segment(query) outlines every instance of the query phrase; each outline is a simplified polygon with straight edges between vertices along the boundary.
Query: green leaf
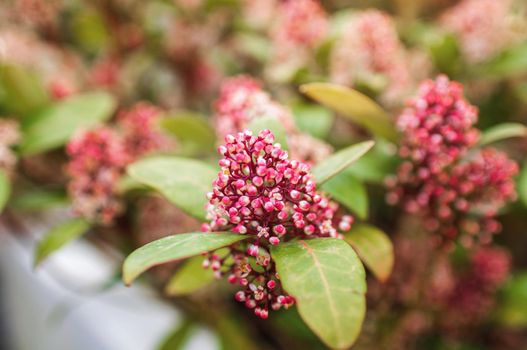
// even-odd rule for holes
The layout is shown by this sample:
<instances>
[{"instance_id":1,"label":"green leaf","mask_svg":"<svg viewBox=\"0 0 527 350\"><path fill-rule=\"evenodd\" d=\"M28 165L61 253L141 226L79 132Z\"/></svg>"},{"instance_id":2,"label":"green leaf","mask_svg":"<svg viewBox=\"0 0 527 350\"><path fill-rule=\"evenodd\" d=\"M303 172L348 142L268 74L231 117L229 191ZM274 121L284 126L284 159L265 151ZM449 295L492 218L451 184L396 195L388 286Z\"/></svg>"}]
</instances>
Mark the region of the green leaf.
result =
<instances>
[{"instance_id":1,"label":"green leaf","mask_svg":"<svg viewBox=\"0 0 527 350\"><path fill-rule=\"evenodd\" d=\"M161 126L166 130L172 134L178 139L180 146L184 148L183 153L210 152L214 150L216 142L216 136L214 131L204 118L197 114L185 111L186 112L179 112L161 120Z\"/></svg>"},{"instance_id":2,"label":"green leaf","mask_svg":"<svg viewBox=\"0 0 527 350\"><path fill-rule=\"evenodd\" d=\"M487 63L481 65L475 68L474 74L481 75L488 77L501 77L499 78L517 76L527 72L527 44L525 42L517 46L504 51L496 57L492 59Z\"/></svg>"},{"instance_id":3,"label":"green leaf","mask_svg":"<svg viewBox=\"0 0 527 350\"><path fill-rule=\"evenodd\" d=\"M497 316L501 323L511 327L523 327L527 326L527 273L522 273L512 277L512 278L505 286L501 296L501 302L497 311Z\"/></svg>"},{"instance_id":4,"label":"green leaf","mask_svg":"<svg viewBox=\"0 0 527 350\"><path fill-rule=\"evenodd\" d=\"M394 261L394 254L392 242L386 234L379 229L373 226L365 224L354 224L350 232L344 235L345 239L355 250L365 264L374 274L379 281L385 281L391 273Z\"/></svg>"},{"instance_id":5,"label":"green leaf","mask_svg":"<svg viewBox=\"0 0 527 350\"><path fill-rule=\"evenodd\" d=\"M354 162L356 161L371 149L375 143L371 140L355 144L339 151L331 155L319 163L311 170L317 185L320 185L327 181L350 166Z\"/></svg>"},{"instance_id":6,"label":"green leaf","mask_svg":"<svg viewBox=\"0 0 527 350\"><path fill-rule=\"evenodd\" d=\"M390 141L397 141L398 137L394 122L382 108L370 98L355 90L343 86L326 83L309 83L301 86L300 91L311 98L341 114L369 131L374 135L384 138Z\"/></svg>"},{"instance_id":7,"label":"green leaf","mask_svg":"<svg viewBox=\"0 0 527 350\"><path fill-rule=\"evenodd\" d=\"M208 202L206 194L212 190L212 183L218 172L212 167L202 162L196 160L171 156L156 156L140 160L130 165L127 170L130 177L139 182L153 188L159 192L171 202L189 214L201 220L206 220L206 206Z\"/></svg>"},{"instance_id":8,"label":"green leaf","mask_svg":"<svg viewBox=\"0 0 527 350\"><path fill-rule=\"evenodd\" d=\"M288 148L286 132L284 125L280 121L279 119L273 116L265 116L263 117L255 118L247 127L248 130L252 131L256 136L261 130L268 129L272 131L275 137L275 142L280 143L282 147L282 149L287 150Z\"/></svg>"},{"instance_id":9,"label":"green leaf","mask_svg":"<svg viewBox=\"0 0 527 350\"><path fill-rule=\"evenodd\" d=\"M85 10L75 12L75 16L72 23L72 28L71 28L74 39L78 46L87 52L94 54L99 52L109 45L111 37L106 27L104 20L97 11L89 9L83 9Z\"/></svg>"},{"instance_id":10,"label":"green leaf","mask_svg":"<svg viewBox=\"0 0 527 350\"><path fill-rule=\"evenodd\" d=\"M297 103L293 105L292 110L294 114L296 124L300 131L305 132L317 138L325 138L328 134L332 126L334 119L334 117L332 113L324 107L316 105L301 103Z\"/></svg>"},{"instance_id":11,"label":"green leaf","mask_svg":"<svg viewBox=\"0 0 527 350\"><path fill-rule=\"evenodd\" d=\"M30 211L44 210L59 206L66 206L68 203L68 198L64 191L58 190L48 190L32 189L18 195L13 200L11 205L15 210Z\"/></svg>"},{"instance_id":12,"label":"green leaf","mask_svg":"<svg viewBox=\"0 0 527 350\"><path fill-rule=\"evenodd\" d=\"M479 145L487 145L494 142L514 137L523 137L527 136L527 128L525 125L517 123L502 123L485 130L479 141Z\"/></svg>"},{"instance_id":13,"label":"green leaf","mask_svg":"<svg viewBox=\"0 0 527 350\"><path fill-rule=\"evenodd\" d=\"M35 266L39 265L43 261L53 253L68 243L79 237L87 231L90 227L90 223L83 219L78 218L67 221L49 231L45 236L38 244L35 255Z\"/></svg>"},{"instance_id":14,"label":"green leaf","mask_svg":"<svg viewBox=\"0 0 527 350\"><path fill-rule=\"evenodd\" d=\"M323 184L321 189L328 194L334 199L345 206L354 213L361 219L366 219L368 215L368 196L366 188L363 183L346 170L338 174Z\"/></svg>"},{"instance_id":15,"label":"green leaf","mask_svg":"<svg viewBox=\"0 0 527 350\"><path fill-rule=\"evenodd\" d=\"M271 248L271 253L276 265L282 284L287 292L295 298L300 315L313 332L330 347L339 349L351 347L359 334L366 310L365 291L366 293L365 272L358 256L347 243L341 240L330 238L319 238L303 241L303 240L280 244Z\"/></svg>"},{"instance_id":16,"label":"green leaf","mask_svg":"<svg viewBox=\"0 0 527 350\"><path fill-rule=\"evenodd\" d=\"M210 269L206 269L202 266L204 258L200 256L196 256L187 260L175 273L165 287L165 293L170 296L178 296L189 295L202 288L208 285L215 280L213 273Z\"/></svg>"},{"instance_id":17,"label":"green leaf","mask_svg":"<svg viewBox=\"0 0 527 350\"><path fill-rule=\"evenodd\" d=\"M18 115L24 115L37 110L45 106L50 101L43 85L38 76L33 72L20 66L10 65L0 66L0 89L4 95L0 99L0 105L4 107L6 111Z\"/></svg>"},{"instance_id":18,"label":"green leaf","mask_svg":"<svg viewBox=\"0 0 527 350\"><path fill-rule=\"evenodd\" d=\"M518 194L519 198L523 204L527 207L527 163L524 163L522 167L520 174L517 180L517 184Z\"/></svg>"},{"instance_id":19,"label":"green leaf","mask_svg":"<svg viewBox=\"0 0 527 350\"><path fill-rule=\"evenodd\" d=\"M23 139L20 149L21 153L25 155L29 155L44 152L64 145L72 136L78 130L91 127L109 118L112 114L116 107L116 101L110 94L103 92L94 92L74 96L53 105L33 116L22 125Z\"/></svg>"},{"instance_id":20,"label":"green leaf","mask_svg":"<svg viewBox=\"0 0 527 350\"><path fill-rule=\"evenodd\" d=\"M125 284L129 285L142 273L152 267L163 264L187 258L224 247L240 241L246 239L248 236L227 232L207 233L196 232L194 233L188 233L178 234L162 238L147 244L137 249L128 256L124 262L123 267L123 279Z\"/></svg>"},{"instance_id":21,"label":"green leaf","mask_svg":"<svg viewBox=\"0 0 527 350\"><path fill-rule=\"evenodd\" d=\"M396 155L396 150L391 143L378 139L373 149L359 159L350 167L346 169L346 172L354 176L358 179L367 182L381 184L385 180L388 175L395 173L397 167L399 163L399 159Z\"/></svg>"},{"instance_id":22,"label":"green leaf","mask_svg":"<svg viewBox=\"0 0 527 350\"><path fill-rule=\"evenodd\" d=\"M0 212L1 214L5 206L6 205L11 193L11 184L9 179L7 175L4 171L0 169Z\"/></svg>"}]
</instances>

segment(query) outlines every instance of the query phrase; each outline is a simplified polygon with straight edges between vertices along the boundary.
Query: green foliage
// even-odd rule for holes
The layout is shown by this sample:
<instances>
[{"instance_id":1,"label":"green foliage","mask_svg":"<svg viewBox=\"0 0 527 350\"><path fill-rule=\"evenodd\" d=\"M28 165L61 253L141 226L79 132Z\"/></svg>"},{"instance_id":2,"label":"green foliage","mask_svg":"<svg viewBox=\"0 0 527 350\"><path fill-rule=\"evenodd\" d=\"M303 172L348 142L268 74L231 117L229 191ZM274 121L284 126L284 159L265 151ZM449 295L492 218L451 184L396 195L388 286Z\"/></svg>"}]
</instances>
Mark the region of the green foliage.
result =
<instances>
[{"instance_id":1,"label":"green foliage","mask_svg":"<svg viewBox=\"0 0 527 350\"><path fill-rule=\"evenodd\" d=\"M110 118L114 111L117 104L115 98L110 94L103 92L92 92L83 94L76 95L65 100L54 104L25 120L22 126L23 140L20 146L20 152L25 156L44 152L62 146L79 130L92 127Z\"/></svg>"},{"instance_id":2,"label":"green foliage","mask_svg":"<svg viewBox=\"0 0 527 350\"><path fill-rule=\"evenodd\" d=\"M358 143L343 149L331 155L317 164L311 171L317 185L321 185L336 175L343 171L365 154L374 146L374 141L363 141L365 142Z\"/></svg>"},{"instance_id":3,"label":"green foliage","mask_svg":"<svg viewBox=\"0 0 527 350\"><path fill-rule=\"evenodd\" d=\"M90 229L90 223L83 219L77 218L65 222L54 228L44 236L44 237L38 244L35 255L35 266L36 266L43 262L45 259L68 243L76 239Z\"/></svg>"},{"instance_id":4,"label":"green foliage","mask_svg":"<svg viewBox=\"0 0 527 350\"><path fill-rule=\"evenodd\" d=\"M32 189L16 195L11 204L14 209L22 211L35 211L44 210L56 207L68 205L68 199L65 192L60 190L48 190Z\"/></svg>"},{"instance_id":5,"label":"green foliage","mask_svg":"<svg viewBox=\"0 0 527 350\"><path fill-rule=\"evenodd\" d=\"M363 183L352 174L346 170L345 170L324 183L320 189L325 192L348 209L354 213L361 219L366 219L368 215L369 205L367 190Z\"/></svg>"},{"instance_id":6,"label":"green foliage","mask_svg":"<svg viewBox=\"0 0 527 350\"><path fill-rule=\"evenodd\" d=\"M89 9L84 9L84 11L79 11L73 19L72 26L72 31L73 37L79 47L88 53L93 54L100 52L108 46L111 37L109 34L103 19L97 11Z\"/></svg>"},{"instance_id":7,"label":"green foliage","mask_svg":"<svg viewBox=\"0 0 527 350\"><path fill-rule=\"evenodd\" d=\"M238 234L225 232L209 233L194 233L188 233L178 234L162 238L147 244L137 249L128 256L124 262L123 267L123 280L128 285L132 283L140 274L152 267L163 264L187 258L209 251L215 250L232 244L248 238L246 236Z\"/></svg>"},{"instance_id":8,"label":"green foliage","mask_svg":"<svg viewBox=\"0 0 527 350\"><path fill-rule=\"evenodd\" d=\"M18 116L24 116L45 106L50 102L46 91L39 77L32 71L26 68L20 66L10 65L2 65L0 68L0 108L4 110L8 113L12 113Z\"/></svg>"},{"instance_id":9,"label":"green foliage","mask_svg":"<svg viewBox=\"0 0 527 350\"><path fill-rule=\"evenodd\" d=\"M177 328L166 337L162 342L158 348L158 350L179 350L183 349L194 329L194 325L190 320L185 320L180 324L179 324Z\"/></svg>"},{"instance_id":10,"label":"green foliage","mask_svg":"<svg viewBox=\"0 0 527 350\"><path fill-rule=\"evenodd\" d=\"M334 110L345 117L368 130L373 135L395 142L398 138L393 121L381 107L367 96L355 90L343 86L326 83L311 83L305 84L300 87L301 92L318 102Z\"/></svg>"},{"instance_id":11,"label":"green foliage","mask_svg":"<svg viewBox=\"0 0 527 350\"><path fill-rule=\"evenodd\" d=\"M178 296L189 295L210 284L215 280L212 270L203 268L203 262L204 258L200 256L196 256L185 261L181 267L174 274L165 287L165 293L170 296Z\"/></svg>"},{"instance_id":12,"label":"green foliage","mask_svg":"<svg viewBox=\"0 0 527 350\"><path fill-rule=\"evenodd\" d=\"M198 154L210 152L214 150L216 142L216 136L214 131L206 120L199 115L192 112L185 111L172 114L168 117L161 120L161 126L177 138L179 142L178 146L182 153L187 154Z\"/></svg>"},{"instance_id":13,"label":"green foliage","mask_svg":"<svg viewBox=\"0 0 527 350\"><path fill-rule=\"evenodd\" d=\"M485 145L506 139L516 137L527 137L527 128L525 125L517 123L503 123L492 127L486 130L482 135L479 141L479 145Z\"/></svg>"},{"instance_id":14,"label":"green foliage","mask_svg":"<svg viewBox=\"0 0 527 350\"><path fill-rule=\"evenodd\" d=\"M212 183L217 174L216 170L205 163L196 160L171 156L156 156L140 160L130 165L127 170L130 177L140 183L151 187L163 195L171 202L189 214L203 221L206 220L206 205L208 202L206 195L212 188Z\"/></svg>"},{"instance_id":15,"label":"green foliage","mask_svg":"<svg viewBox=\"0 0 527 350\"><path fill-rule=\"evenodd\" d=\"M522 203L527 207L527 163L524 163L519 176L517 180L517 189L519 198Z\"/></svg>"},{"instance_id":16,"label":"green foliage","mask_svg":"<svg viewBox=\"0 0 527 350\"><path fill-rule=\"evenodd\" d=\"M7 175L4 171L0 169L0 214L1 214L5 206L6 205L11 193L11 184L9 179Z\"/></svg>"},{"instance_id":17,"label":"green foliage","mask_svg":"<svg viewBox=\"0 0 527 350\"><path fill-rule=\"evenodd\" d=\"M501 78L508 77L514 77L527 72L527 43L524 43L506 50L490 61L476 68L474 74L480 77L482 76L489 77L497 77Z\"/></svg>"},{"instance_id":18,"label":"green foliage","mask_svg":"<svg viewBox=\"0 0 527 350\"><path fill-rule=\"evenodd\" d=\"M385 281L391 273L394 262L394 251L392 243L388 236L379 229L373 226L365 224L354 224L349 232L345 234L345 239L355 250L365 264L380 281Z\"/></svg>"},{"instance_id":19,"label":"green foliage","mask_svg":"<svg viewBox=\"0 0 527 350\"><path fill-rule=\"evenodd\" d=\"M271 253L276 265L282 284L287 292L295 297L300 315L313 332L330 347L340 349L347 348L353 344L359 334L365 313L366 304L364 295L366 291L365 272L360 260L350 246L341 240L329 238L320 238L305 241L301 240L280 244L271 248Z\"/></svg>"},{"instance_id":20,"label":"green foliage","mask_svg":"<svg viewBox=\"0 0 527 350\"><path fill-rule=\"evenodd\" d=\"M297 103L293 105L292 109L297 127L303 132L307 133L315 137L323 139L328 135L334 120L334 117L332 113L324 107L316 105L301 103Z\"/></svg>"},{"instance_id":21,"label":"green foliage","mask_svg":"<svg viewBox=\"0 0 527 350\"><path fill-rule=\"evenodd\" d=\"M385 180L388 175L394 174L399 163L399 159L396 155L393 145L385 141L379 139L371 150L362 157L352 164L354 165L349 167L345 171L360 180L371 183L380 184Z\"/></svg>"},{"instance_id":22,"label":"green foliage","mask_svg":"<svg viewBox=\"0 0 527 350\"><path fill-rule=\"evenodd\" d=\"M502 324L513 327L527 327L527 273L522 273L517 275L516 275L508 282L503 291L500 305L497 312L497 316Z\"/></svg>"}]
</instances>

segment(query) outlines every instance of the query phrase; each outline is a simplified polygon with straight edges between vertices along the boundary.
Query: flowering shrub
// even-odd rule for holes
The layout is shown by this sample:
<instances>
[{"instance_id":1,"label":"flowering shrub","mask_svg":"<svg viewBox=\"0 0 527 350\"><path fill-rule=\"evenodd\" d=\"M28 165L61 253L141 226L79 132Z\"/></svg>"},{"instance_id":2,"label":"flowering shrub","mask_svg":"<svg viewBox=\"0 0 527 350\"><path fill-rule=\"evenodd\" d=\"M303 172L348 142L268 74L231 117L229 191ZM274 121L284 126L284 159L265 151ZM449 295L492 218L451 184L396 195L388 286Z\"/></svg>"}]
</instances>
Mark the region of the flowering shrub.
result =
<instances>
[{"instance_id":1,"label":"flowering shrub","mask_svg":"<svg viewBox=\"0 0 527 350\"><path fill-rule=\"evenodd\" d=\"M526 348L527 311L525 216L527 197L526 145L527 73L526 7L523 0L494 0L378 1L365 6L338 0L139 1L135 0L81 1L11 0L0 5L0 228L19 233L29 220L60 220L35 243L35 265L46 269L45 262L70 241L80 238L110 252L122 267L122 280L127 286L144 274L143 282L178 309L180 324L159 348L193 344L194 328L204 326L228 349L396 349L497 350Z\"/></svg>"}]
</instances>

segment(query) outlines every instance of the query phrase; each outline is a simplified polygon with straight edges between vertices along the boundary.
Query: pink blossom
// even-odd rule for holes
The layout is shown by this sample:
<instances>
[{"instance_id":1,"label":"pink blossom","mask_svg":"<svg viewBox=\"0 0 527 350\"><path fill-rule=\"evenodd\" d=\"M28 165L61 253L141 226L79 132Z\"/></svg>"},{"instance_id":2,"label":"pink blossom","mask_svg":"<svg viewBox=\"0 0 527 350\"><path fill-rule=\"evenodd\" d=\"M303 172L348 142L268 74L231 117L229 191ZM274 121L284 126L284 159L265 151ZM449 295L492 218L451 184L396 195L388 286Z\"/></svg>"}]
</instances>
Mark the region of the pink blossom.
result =
<instances>
[{"instance_id":1,"label":"pink blossom","mask_svg":"<svg viewBox=\"0 0 527 350\"><path fill-rule=\"evenodd\" d=\"M459 40L460 48L468 63L479 63L488 60L505 48L525 37L525 19L518 16L514 17L512 7L513 1L509 0L463 0L458 4L447 10L441 17L441 24L446 28L454 33ZM521 26L524 27L522 31Z\"/></svg>"},{"instance_id":2,"label":"pink blossom","mask_svg":"<svg viewBox=\"0 0 527 350\"><path fill-rule=\"evenodd\" d=\"M76 214L103 224L108 224L121 211L122 206L117 193L117 182L123 174L125 165L129 162L129 158L120 139L116 133L107 127L100 127L95 129L84 132L73 138L67 146L67 152L70 158L66 170L71 179L68 190L73 201L73 207Z\"/></svg>"},{"instance_id":3,"label":"pink blossom","mask_svg":"<svg viewBox=\"0 0 527 350\"><path fill-rule=\"evenodd\" d=\"M167 136L162 133L157 124L162 117L163 111L153 105L143 102L134 105L130 110L121 112L118 117L118 124L121 129L123 136L123 141L126 152L133 159L156 151L165 150L169 148L171 144Z\"/></svg>"},{"instance_id":4,"label":"pink blossom","mask_svg":"<svg viewBox=\"0 0 527 350\"><path fill-rule=\"evenodd\" d=\"M289 131L293 128L293 124L292 117L289 111L276 102L272 100L271 96L262 89L261 82L245 75L238 76L226 79L221 86L219 97L215 103L215 122L219 137L224 137L229 134L236 133L247 128L250 122L258 118L268 116L273 116L279 119Z\"/></svg>"},{"instance_id":5,"label":"pink blossom","mask_svg":"<svg viewBox=\"0 0 527 350\"><path fill-rule=\"evenodd\" d=\"M366 83L372 87L377 87L383 91L382 98L388 102L395 102L403 96L411 86L410 74L406 63L407 57L402 44L399 39L394 22L389 15L377 10L372 9L353 14L341 37L335 45L331 54L330 69L331 80L336 83L344 85L353 86L359 83Z\"/></svg>"},{"instance_id":6,"label":"pink blossom","mask_svg":"<svg viewBox=\"0 0 527 350\"><path fill-rule=\"evenodd\" d=\"M500 208L516 198L515 186L513 178L518 172L518 166L503 153L491 148L467 152L477 143L478 131L473 126L477 119L477 110L462 97L462 87L459 83L451 82L445 76L440 76L435 82L427 81L421 85L418 97L411 100L408 107L397 120L402 136L399 153L404 160L398 169L397 176L387 180L389 191L387 201L392 204L400 203L407 212L423 215L425 229L441 233L437 240L447 244L457 239L468 248L475 243L490 243L493 234L500 231L500 225L495 218Z\"/></svg>"}]
</instances>

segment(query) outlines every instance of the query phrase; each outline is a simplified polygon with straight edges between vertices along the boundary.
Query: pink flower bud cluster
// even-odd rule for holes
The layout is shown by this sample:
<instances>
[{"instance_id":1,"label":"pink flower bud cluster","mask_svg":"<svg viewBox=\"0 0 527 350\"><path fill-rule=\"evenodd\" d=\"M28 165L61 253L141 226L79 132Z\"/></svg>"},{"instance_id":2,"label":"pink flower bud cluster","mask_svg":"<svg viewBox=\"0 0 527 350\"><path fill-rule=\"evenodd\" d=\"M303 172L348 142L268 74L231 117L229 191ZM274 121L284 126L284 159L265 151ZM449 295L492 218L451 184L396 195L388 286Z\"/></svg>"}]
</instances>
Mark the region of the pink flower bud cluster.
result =
<instances>
[{"instance_id":1,"label":"pink flower bud cluster","mask_svg":"<svg viewBox=\"0 0 527 350\"><path fill-rule=\"evenodd\" d=\"M289 160L287 152L281 149L280 145L274 143L274 135L268 130L264 130L255 136L248 131L226 136L226 143L218 148L219 153L224 157L218 162L222 169L213 185L213 191L208 194L210 223L203 225L203 231L230 231L252 236L245 243L246 249L232 248L231 253L235 261L233 265L224 267L222 259L209 262L214 271L226 270L219 272L228 274L229 281L240 284L246 288L235 296L237 300L245 302L247 307L254 308L257 315L266 318L269 308L276 309L293 304L293 299L283 294L278 284L278 279L268 251L268 247L293 238L332 237L340 237L334 225L334 216L338 206L316 191L316 186L309 173L310 169L308 165L295 160ZM253 271L247 261L253 258L265 271ZM352 217L344 216L340 224L344 228L349 228L352 223Z\"/></svg>"},{"instance_id":2,"label":"pink flower bud cluster","mask_svg":"<svg viewBox=\"0 0 527 350\"><path fill-rule=\"evenodd\" d=\"M117 128L101 127L86 131L71 140L67 147L67 152L70 158L67 168L67 172L71 180L68 188L70 196L73 200L73 207L76 214L102 224L109 224L117 214L121 211L123 206L118 194L117 185L124 172L126 165L134 161L139 157L168 147L169 141L160 131L156 130L156 124L161 115L161 111L155 107L145 103L138 103L128 111L120 112Z\"/></svg>"},{"instance_id":3,"label":"pink flower bud cluster","mask_svg":"<svg viewBox=\"0 0 527 350\"><path fill-rule=\"evenodd\" d=\"M496 294L499 288L502 286L509 276L511 261L510 255L505 251L499 248L491 247L476 250L470 258L470 264L469 269L465 273L458 277L456 284L446 301L445 323L447 328L457 328L464 325L468 326L473 324L479 322L487 316L495 304Z\"/></svg>"},{"instance_id":4,"label":"pink flower bud cluster","mask_svg":"<svg viewBox=\"0 0 527 350\"><path fill-rule=\"evenodd\" d=\"M521 16L521 11L517 11L516 16L514 13L512 0L463 0L453 7L447 10L442 16L440 22L447 29L455 34L459 41L460 48L463 55L468 63L480 63L492 58L504 49L515 43L526 38L525 31L527 23L525 18Z\"/></svg>"},{"instance_id":5,"label":"pink flower bud cluster","mask_svg":"<svg viewBox=\"0 0 527 350\"><path fill-rule=\"evenodd\" d=\"M233 134L246 129L249 123L255 119L267 116L274 116L283 123L286 129L292 130L293 124L292 116L288 110L273 100L269 94L263 90L261 82L251 77L244 75L228 78L222 83L219 97L215 103L214 107L215 111L215 122L218 134L222 138L229 134Z\"/></svg>"},{"instance_id":6,"label":"pink flower bud cluster","mask_svg":"<svg viewBox=\"0 0 527 350\"><path fill-rule=\"evenodd\" d=\"M302 47L314 47L323 40L328 29L327 17L325 11L317 0L287 0L282 3L279 13L278 23L273 34L275 42L285 45L290 45Z\"/></svg>"},{"instance_id":7,"label":"pink flower bud cluster","mask_svg":"<svg viewBox=\"0 0 527 350\"><path fill-rule=\"evenodd\" d=\"M161 133L157 124L162 117L163 111L157 107L147 103L141 102L136 104L129 110L121 112L118 117L118 125L121 130L125 149L129 156L135 159L143 155L156 151L165 149L171 144L166 136Z\"/></svg>"},{"instance_id":8,"label":"pink flower bud cluster","mask_svg":"<svg viewBox=\"0 0 527 350\"><path fill-rule=\"evenodd\" d=\"M334 47L331 54L330 69L330 77L333 82L344 85L353 86L364 82L373 88L377 88L383 92L381 98L387 102L393 102L400 99L410 87L411 80L409 71L406 63L407 59L405 50L399 39L394 22L389 15L377 10L372 9L359 12L352 16L341 37Z\"/></svg>"},{"instance_id":9,"label":"pink flower bud cluster","mask_svg":"<svg viewBox=\"0 0 527 350\"><path fill-rule=\"evenodd\" d=\"M67 147L67 152L71 159L67 166L67 173L72 179L68 187L70 196L73 200L73 207L76 214L103 224L109 224L122 208L122 204L119 199L115 185L122 175L129 158L118 135L113 130L106 127L100 127L83 133L70 141Z\"/></svg>"},{"instance_id":10,"label":"pink flower bud cluster","mask_svg":"<svg viewBox=\"0 0 527 350\"><path fill-rule=\"evenodd\" d=\"M0 119L0 171L4 171L9 174L13 171L17 161L16 155L11 148L20 141L21 136L19 130L18 124L15 120L7 119Z\"/></svg>"},{"instance_id":11,"label":"pink flower bud cluster","mask_svg":"<svg viewBox=\"0 0 527 350\"><path fill-rule=\"evenodd\" d=\"M499 232L501 226L495 219L498 210L509 201L514 200L516 196L513 178L518 172L518 165L504 154L491 148L469 152L477 142L479 133L473 126L477 119L477 110L462 97L462 87L459 83L451 82L444 76L440 76L436 81L427 81L421 85L419 96L409 102L409 106L398 119L398 126L402 133L402 138L399 153L404 160L398 169L397 176L386 180L389 190L387 201L391 204L401 203L406 212L423 214L425 228L430 231L442 233L440 239L445 244L459 238L462 244L470 246L477 242L490 243L493 234Z\"/></svg>"},{"instance_id":12,"label":"pink flower bud cluster","mask_svg":"<svg viewBox=\"0 0 527 350\"><path fill-rule=\"evenodd\" d=\"M300 132L295 127L292 114L288 109L272 99L270 95L262 89L261 82L248 76L242 75L225 79L221 87L220 95L215 104L215 123L218 134L222 138L229 134L233 134L246 129L253 120L269 116L276 117L284 127L287 132L291 155L296 159L311 163L315 163L329 155L332 150L330 146L321 141Z\"/></svg>"}]
</instances>

